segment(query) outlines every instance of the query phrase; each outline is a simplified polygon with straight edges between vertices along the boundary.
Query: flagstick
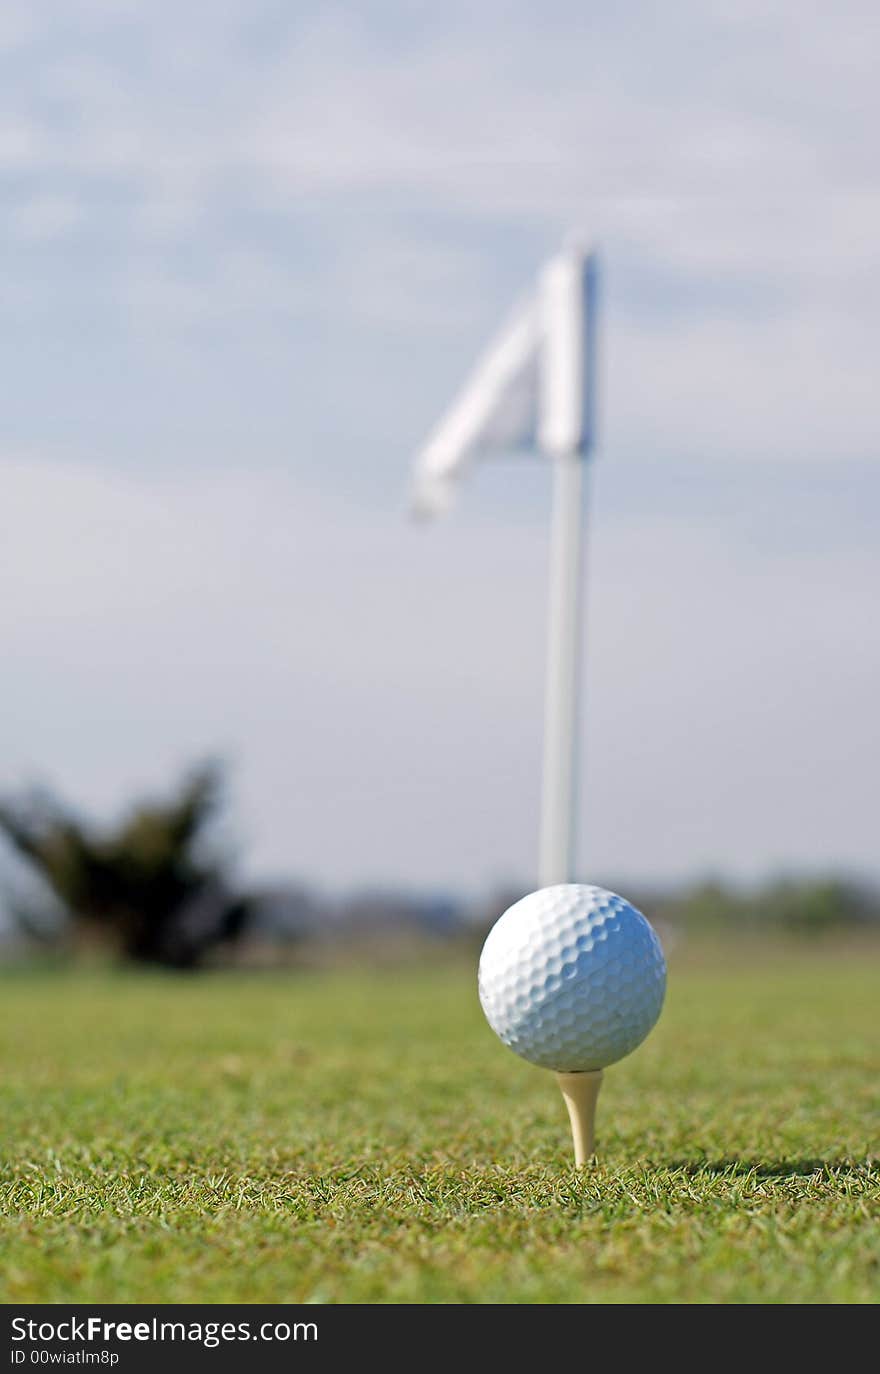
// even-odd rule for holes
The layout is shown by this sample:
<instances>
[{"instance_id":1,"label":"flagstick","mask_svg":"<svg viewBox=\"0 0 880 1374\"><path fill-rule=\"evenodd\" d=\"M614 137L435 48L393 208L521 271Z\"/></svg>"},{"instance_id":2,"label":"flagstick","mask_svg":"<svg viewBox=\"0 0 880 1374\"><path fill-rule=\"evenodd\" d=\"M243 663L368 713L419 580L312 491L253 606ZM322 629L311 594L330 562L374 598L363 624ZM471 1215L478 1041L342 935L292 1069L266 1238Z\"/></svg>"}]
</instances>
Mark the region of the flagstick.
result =
<instances>
[{"instance_id":1,"label":"flagstick","mask_svg":"<svg viewBox=\"0 0 880 1374\"><path fill-rule=\"evenodd\" d=\"M583 540L586 461L579 453L561 453L552 458L554 488L550 554L549 619L546 682L542 806L539 863L540 887L573 881L577 768L578 704L581 646Z\"/></svg>"},{"instance_id":2,"label":"flagstick","mask_svg":"<svg viewBox=\"0 0 880 1374\"><path fill-rule=\"evenodd\" d=\"M557 1073L557 1079L567 1108L572 1130L576 1168L581 1168L594 1153L594 1127L597 1098L602 1083L603 1073L599 1071Z\"/></svg>"}]
</instances>

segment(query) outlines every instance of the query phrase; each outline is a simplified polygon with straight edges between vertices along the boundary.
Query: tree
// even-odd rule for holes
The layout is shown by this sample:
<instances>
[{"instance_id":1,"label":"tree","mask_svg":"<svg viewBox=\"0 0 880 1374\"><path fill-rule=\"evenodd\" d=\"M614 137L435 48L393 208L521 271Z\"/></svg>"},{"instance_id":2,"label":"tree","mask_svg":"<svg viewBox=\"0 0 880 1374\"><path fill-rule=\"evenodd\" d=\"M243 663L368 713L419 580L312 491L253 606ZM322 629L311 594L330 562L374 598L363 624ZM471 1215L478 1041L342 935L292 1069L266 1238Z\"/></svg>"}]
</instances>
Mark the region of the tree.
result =
<instances>
[{"instance_id":1,"label":"tree","mask_svg":"<svg viewBox=\"0 0 880 1374\"><path fill-rule=\"evenodd\" d=\"M33 871L42 878L62 907L74 936L111 941L126 960L184 969L196 967L214 945L238 938L250 917L250 903L230 890L220 862L208 852L204 839L221 801L222 772L217 765L208 763L188 773L168 803L140 802L117 828L102 832L78 819L47 793L30 793L24 800L0 802L0 830ZM32 905L14 910L22 926L34 931L39 925Z\"/></svg>"}]
</instances>

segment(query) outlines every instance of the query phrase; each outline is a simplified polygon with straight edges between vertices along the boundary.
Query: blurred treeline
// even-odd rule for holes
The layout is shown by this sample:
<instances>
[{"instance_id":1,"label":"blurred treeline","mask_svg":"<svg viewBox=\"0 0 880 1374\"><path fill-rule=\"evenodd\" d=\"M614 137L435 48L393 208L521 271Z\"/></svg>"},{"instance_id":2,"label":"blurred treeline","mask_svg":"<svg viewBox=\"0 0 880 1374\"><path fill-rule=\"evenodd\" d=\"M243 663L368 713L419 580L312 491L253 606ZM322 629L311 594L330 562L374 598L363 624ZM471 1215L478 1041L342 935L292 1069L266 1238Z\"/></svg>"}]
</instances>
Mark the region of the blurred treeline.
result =
<instances>
[{"instance_id":1,"label":"blurred treeline","mask_svg":"<svg viewBox=\"0 0 880 1374\"><path fill-rule=\"evenodd\" d=\"M190 771L164 799L140 801L115 826L92 825L45 790L0 802L0 828L8 854L17 856L0 896L5 918L0 930L7 955L46 950L56 957L111 956L130 962L190 970L215 963L318 963L330 960L397 961L431 948L472 949L502 912L530 888L513 885L476 902L445 894L430 897L397 891L365 891L334 897L298 884L244 891L232 876L227 843L222 843L215 824L225 796L221 767L209 763ZM688 935L761 935L812 936L863 929L880 930L880 888L844 877L782 878L747 888L716 880L651 890L599 879L602 885L621 891L663 929Z\"/></svg>"},{"instance_id":2,"label":"blurred treeline","mask_svg":"<svg viewBox=\"0 0 880 1374\"><path fill-rule=\"evenodd\" d=\"M235 890L222 849L211 837L211 826L223 801L222 770L214 763L191 770L167 798L136 803L116 825L100 827L86 820L46 790L35 790L19 798L0 801L0 831L25 869L18 882L7 887L5 905L12 929L26 943L72 953L108 948L127 961L187 969L196 968L216 946L234 944L252 917L246 897Z\"/></svg>"},{"instance_id":3,"label":"blurred treeline","mask_svg":"<svg viewBox=\"0 0 880 1374\"><path fill-rule=\"evenodd\" d=\"M626 893L640 909L673 927L689 933L738 932L746 934L767 933L817 935L828 931L875 927L880 933L880 887L841 876L830 875L821 877L780 877L748 888L717 880L696 882L672 891Z\"/></svg>"}]
</instances>

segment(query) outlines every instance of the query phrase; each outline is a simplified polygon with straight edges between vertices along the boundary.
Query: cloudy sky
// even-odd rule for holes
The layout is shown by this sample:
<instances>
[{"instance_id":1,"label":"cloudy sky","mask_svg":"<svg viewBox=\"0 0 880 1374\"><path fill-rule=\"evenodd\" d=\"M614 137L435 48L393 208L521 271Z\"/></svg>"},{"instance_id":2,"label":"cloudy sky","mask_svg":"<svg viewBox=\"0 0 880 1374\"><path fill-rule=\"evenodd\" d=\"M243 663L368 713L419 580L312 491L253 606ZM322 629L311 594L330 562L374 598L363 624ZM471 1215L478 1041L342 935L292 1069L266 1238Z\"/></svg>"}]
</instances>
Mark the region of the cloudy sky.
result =
<instances>
[{"instance_id":1,"label":"cloudy sky","mask_svg":"<svg viewBox=\"0 0 880 1374\"><path fill-rule=\"evenodd\" d=\"M279 0L7 0L0 18L0 531L1 783L6 791L41 779L101 817L206 753L231 761L234 828L250 875L466 889L535 877L549 481L539 460L491 464L475 472L451 517L427 531L405 521L409 459L506 309L569 228L596 237L604 258L600 438L592 479L581 873L607 879L850 868L877 876L878 510L880 503L880 91L876 79L880 11L866 0L633 3L283 3Z\"/></svg>"}]
</instances>

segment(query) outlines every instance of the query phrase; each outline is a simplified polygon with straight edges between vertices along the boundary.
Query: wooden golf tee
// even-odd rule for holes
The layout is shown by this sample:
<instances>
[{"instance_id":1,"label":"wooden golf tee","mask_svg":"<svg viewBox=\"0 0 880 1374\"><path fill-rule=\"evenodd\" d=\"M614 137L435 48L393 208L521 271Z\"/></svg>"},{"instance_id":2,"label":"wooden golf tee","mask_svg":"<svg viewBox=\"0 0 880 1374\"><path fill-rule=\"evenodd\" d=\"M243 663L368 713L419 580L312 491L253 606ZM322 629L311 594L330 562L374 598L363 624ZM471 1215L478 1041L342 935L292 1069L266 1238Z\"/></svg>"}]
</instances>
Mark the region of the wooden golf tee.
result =
<instances>
[{"instance_id":1,"label":"wooden golf tee","mask_svg":"<svg viewBox=\"0 0 880 1374\"><path fill-rule=\"evenodd\" d=\"M580 1169L594 1153L594 1128L596 1104L603 1077L602 1070L577 1072L558 1072L556 1076L568 1111L574 1144L575 1166Z\"/></svg>"}]
</instances>

